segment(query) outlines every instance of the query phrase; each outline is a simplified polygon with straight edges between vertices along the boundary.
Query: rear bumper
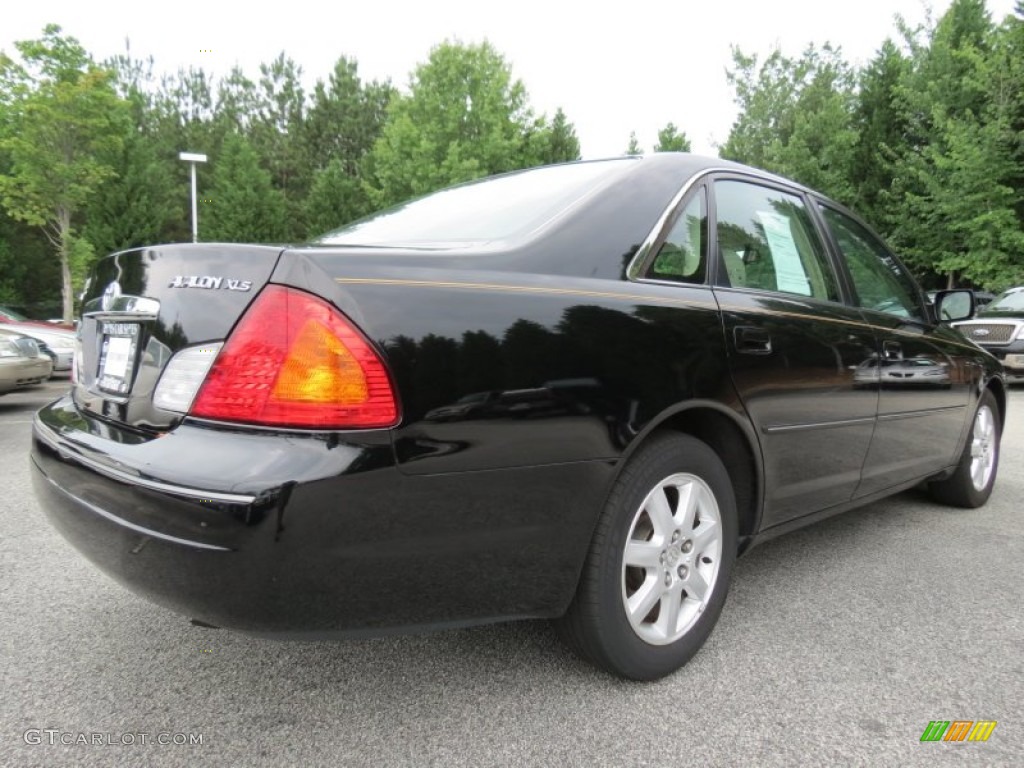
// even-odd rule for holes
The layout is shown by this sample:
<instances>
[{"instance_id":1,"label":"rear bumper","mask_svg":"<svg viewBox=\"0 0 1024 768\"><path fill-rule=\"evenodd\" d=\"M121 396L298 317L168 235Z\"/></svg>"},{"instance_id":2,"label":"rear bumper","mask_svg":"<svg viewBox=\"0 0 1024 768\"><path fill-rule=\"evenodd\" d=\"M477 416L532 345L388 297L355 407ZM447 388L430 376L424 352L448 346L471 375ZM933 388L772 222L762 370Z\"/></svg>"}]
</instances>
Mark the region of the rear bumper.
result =
<instances>
[{"instance_id":1,"label":"rear bumper","mask_svg":"<svg viewBox=\"0 0 1024 768\"><path fill-rule=\"evenodd\" d=\"M44 511L57 530L98 567L131 590L174 611L215 625L252 633L317 636L475 623L507 618L561 615L571 598L611 467L593 463L416 477L402 476L396 469L387 433L357 433L341 436L233 432L187 424L160 438L134 437L79 412L67 397L41 410L35 420L32 460L35 489Z\"/></svg>"}]
</instances>

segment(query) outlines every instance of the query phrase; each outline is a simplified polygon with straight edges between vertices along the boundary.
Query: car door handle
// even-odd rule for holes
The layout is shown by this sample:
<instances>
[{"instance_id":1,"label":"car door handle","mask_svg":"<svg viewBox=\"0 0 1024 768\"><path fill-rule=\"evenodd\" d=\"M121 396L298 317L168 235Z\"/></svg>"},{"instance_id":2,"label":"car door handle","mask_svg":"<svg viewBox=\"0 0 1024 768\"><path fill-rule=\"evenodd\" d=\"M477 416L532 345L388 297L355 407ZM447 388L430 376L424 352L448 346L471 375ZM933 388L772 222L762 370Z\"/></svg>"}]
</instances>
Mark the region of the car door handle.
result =
<instances>
[{"instance_id":1,"label":"car door handle","mask_svg":"<svg viewBox=\"0 0 1024 768\"><path fill-rule=\"evenodd\" d=\"M903 354L901 346L898 342L892 341L885 341L883 344L883 358L887 360L903 360Z\"/></svg>"},{"instance_id":2,"label":"car door handle","mask_svg":"<svg viewBox=\"0 0 1024 768\"><path fill-rule=\"evenodd\" d=\"M762 328L751 326L735 326L733 334L737 351L744 354L765 355L772 353L771 337L768 332Z\"/></svg>"}]
</instances>

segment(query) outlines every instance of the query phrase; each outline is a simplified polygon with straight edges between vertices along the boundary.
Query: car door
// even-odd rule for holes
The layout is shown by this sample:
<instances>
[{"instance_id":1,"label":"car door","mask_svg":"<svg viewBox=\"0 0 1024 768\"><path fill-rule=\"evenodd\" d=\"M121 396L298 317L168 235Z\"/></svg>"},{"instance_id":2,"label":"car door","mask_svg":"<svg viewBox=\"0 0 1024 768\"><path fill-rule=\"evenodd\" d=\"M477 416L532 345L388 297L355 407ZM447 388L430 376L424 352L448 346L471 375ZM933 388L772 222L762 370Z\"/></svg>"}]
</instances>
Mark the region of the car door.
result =
<instances>
[{"instance_id":1,"label":"car door","mask_svg":"<svg viewBox=\"0 0 1024 768\"><path fill-rule=\"evenodd\" d=\"M879 392L878 422L865 462L861 484L855 496L863 496L927 476L954 463L967 416L971 385L977 380L981 370L971 364L971 350L957 333L931 321L920 291L906 269L875 234L849 213L823 200L817 206L830 233L832 245L843 258L856 303L875 333L879 363L875 367Z\"/></svg>"},{"instance_id":2,"label":"car door","mask_svg":"<svg viewBox=\"0 0 1024 768\"><path fill-rule=\"evenodd\" d=\"M833 260L823 243L803 192L778 183L731 174L713 178L713 230L717 260L714 292L722 310L732 379L761 441L765 471L762 529L851 500L859 481L875 422L878 394L875 386L863 386L855 374L876 355L876 337L857 309L846 304Z\"/></svg>"}]
</instances>

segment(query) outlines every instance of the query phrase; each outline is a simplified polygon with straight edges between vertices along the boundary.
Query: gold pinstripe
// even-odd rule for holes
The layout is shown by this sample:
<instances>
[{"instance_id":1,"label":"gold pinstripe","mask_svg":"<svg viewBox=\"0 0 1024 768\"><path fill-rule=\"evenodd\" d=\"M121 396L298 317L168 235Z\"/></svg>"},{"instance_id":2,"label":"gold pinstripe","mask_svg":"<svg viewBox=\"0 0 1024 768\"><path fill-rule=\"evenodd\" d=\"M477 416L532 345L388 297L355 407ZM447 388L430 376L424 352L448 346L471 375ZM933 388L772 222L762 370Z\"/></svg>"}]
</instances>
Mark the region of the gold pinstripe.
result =
<instances>
[{"instance_id":1,"label":"gold pinstripe","mask_svg":"<svg viewBox=\"0 0 1024 768\"><path fill-rule=\"evenodd\" d=\"M541 295L577 296L589 298L602 298L650 302L680 306L692 306L730 311L769 316L787 317L831 323L921 339L921 334L869 323L804 313L724 303L720 305L710 302L646 295L541 286L528 286L494 283L481 283L457 281L441 281L377 278L334 278L338 284L369 285L391 285L415 287L469 289L516 293L529 293ZM974 352L979 351L977 346L950 339L943 339L944 343Z\"/></svg>"},{"instance_id":2,"label":"gold pinstripe","mask_svg":"<svg viewBox=\"0 0 1024 768\"><path fill-rule=\"evenodd\" d=\"M698 306L717 309L717 305L712 302L705 302L686 300L676 298L629 294L614 292L591 291L541 286L521 286L504 284L393 279L377 278L336 278L336 282L344 284L393 285L420 287L449 288L470 289L555 295L565 295L598 298L620 299L671 304L682 306Z\"/></svg>"}]
</instances>

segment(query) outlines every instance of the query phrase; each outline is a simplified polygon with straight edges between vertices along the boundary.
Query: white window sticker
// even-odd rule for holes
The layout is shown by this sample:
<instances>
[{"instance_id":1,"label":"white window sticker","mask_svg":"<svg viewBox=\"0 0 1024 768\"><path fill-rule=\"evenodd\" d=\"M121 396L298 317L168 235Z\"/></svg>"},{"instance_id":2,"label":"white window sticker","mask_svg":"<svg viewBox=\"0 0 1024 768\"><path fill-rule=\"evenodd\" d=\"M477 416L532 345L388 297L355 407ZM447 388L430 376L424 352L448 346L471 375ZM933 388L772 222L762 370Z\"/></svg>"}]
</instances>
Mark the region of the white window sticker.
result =
<instances>
[{"instance_id":1,"label":"white window sticker","mask_svg":"<svg viewBox=\"0 0 1024 768\"><path fill-rule=\"evenodd\" d=\"M777 290L807 296L812 295L811 285L801 260L798 249L792 234L789 217L774 212L758 211L757 215L761 223L770 248L775 268Z\"/></svg>"}]
</instances>

